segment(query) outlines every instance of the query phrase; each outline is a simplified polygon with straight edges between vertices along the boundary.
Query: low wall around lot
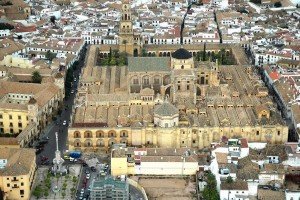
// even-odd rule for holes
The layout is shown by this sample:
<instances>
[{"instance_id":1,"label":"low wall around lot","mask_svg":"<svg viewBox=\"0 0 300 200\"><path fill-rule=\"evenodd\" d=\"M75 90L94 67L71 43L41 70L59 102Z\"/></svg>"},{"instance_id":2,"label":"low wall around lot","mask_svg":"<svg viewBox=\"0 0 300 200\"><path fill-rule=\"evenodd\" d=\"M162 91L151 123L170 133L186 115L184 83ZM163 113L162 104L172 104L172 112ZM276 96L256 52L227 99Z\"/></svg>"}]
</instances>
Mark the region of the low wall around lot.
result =
<instances>
[{"instance_id":1,"label":"low wall around lot","mask_svg":"<svg viewBox=\"0 0 300 200\"><path fill-rule=\"evenodd\" d=\"M127 178L128 183L139 190L143 194L144 200L148 200L148 198L145 191L143 187L135 181L129 178Z\"/></svg>"}]
</instances>

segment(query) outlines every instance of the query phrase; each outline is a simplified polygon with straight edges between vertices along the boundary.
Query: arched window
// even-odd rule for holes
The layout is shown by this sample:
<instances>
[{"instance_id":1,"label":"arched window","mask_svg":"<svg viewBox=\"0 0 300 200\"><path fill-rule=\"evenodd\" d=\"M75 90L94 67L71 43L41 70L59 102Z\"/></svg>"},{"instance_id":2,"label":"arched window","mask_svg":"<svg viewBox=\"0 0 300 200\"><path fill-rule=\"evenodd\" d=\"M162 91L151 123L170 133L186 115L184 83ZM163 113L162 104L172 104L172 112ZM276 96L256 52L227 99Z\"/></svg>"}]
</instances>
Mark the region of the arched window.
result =
<instances>
[{"instance_id":1,"label":"arched window","mask_svg":"<svg viewBox=\"0 0 300 200\"><path fill-rule=\"evenodd\" d=\"M74 134L74 138L80 138L81 136L80 132L79 131L75 131Z\"/></svg>"}]
</instances>

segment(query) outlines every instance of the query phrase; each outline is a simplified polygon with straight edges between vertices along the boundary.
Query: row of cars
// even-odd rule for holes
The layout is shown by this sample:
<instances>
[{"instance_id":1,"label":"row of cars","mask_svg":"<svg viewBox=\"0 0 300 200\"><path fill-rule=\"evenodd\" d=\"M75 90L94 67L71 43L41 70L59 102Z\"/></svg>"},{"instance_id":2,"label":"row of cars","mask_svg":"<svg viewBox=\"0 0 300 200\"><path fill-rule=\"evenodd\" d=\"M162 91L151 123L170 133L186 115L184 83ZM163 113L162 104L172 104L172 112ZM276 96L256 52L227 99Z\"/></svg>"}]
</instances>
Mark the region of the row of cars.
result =
<instances>
[{"instance_id":1,"label":"row of cars","mask_svg":"<svg viewBox=\"0 0 300 200\"><path fill-rule=\"evenodd\" d=\"M36 155L37 155L43 151L44 149L45 144L47 144L49 140L49 137L43 137L39 139L37 143L37 144L34 145L34 147L36 150Z\"/></svg>"},{"instance_id":2,"label":"row of cars","mask_svg":"<svg viewBox=\"0 0 300 200\"><path fill-rule=\"evenodd\" d=\"M88 181L91 177L91 175L90 171L95 172L97 172L97 170L95 166L91 166L89 169L88 166L85 170L85 176L83 178L82 183L82 187L80 191L80 193L79 200L83 200L88 199L90 192L90 190L91 186L88 187L88 191L86 195L85 196L85 191L87 187Z\"/></svg>"}]
</instances>

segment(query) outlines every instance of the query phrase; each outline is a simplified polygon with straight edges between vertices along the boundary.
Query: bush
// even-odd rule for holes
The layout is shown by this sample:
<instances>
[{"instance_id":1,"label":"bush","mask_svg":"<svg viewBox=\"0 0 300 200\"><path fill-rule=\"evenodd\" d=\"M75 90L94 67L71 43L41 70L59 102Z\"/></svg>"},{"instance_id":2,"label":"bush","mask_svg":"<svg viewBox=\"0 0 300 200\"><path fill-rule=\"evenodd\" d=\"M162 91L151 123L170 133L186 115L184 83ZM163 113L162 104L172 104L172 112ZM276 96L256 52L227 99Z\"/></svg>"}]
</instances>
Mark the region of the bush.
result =
<instances>
[{"instance_id":1,"label":"bush","mask_svg":"<svg viewBox=\"0 0 300 200\"><path fill-rule=\"evenodd\" d=\"M274 5L274 7L278 8L282 6L281 2L279 1L280 2L275 2Z\"/></svg>"}]
</instances>

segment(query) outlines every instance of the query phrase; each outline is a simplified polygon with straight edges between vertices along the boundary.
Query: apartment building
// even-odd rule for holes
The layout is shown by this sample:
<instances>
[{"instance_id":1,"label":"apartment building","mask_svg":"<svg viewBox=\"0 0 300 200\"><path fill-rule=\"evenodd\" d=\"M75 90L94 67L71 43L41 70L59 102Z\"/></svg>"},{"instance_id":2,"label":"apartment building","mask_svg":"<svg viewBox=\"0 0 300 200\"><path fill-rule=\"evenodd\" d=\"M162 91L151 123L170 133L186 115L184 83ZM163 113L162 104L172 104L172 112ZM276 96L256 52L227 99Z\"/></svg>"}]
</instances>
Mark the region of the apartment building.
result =
<instances>
[{"instance_id":1,"label":"apartment building","mask_svg":"<svg viewBox=\"0 0 300 200\"><path fill-rule=\"evenodd\" d=\"M5 148L1 149L0 160L0 188L3 193L4 199L17 199L21 200L22 199L27 200L30 198L33 182L35 178L36 168L36 157L34 149L20 148L17 149L13 148Z\"/></svg>"}]
</instances>

